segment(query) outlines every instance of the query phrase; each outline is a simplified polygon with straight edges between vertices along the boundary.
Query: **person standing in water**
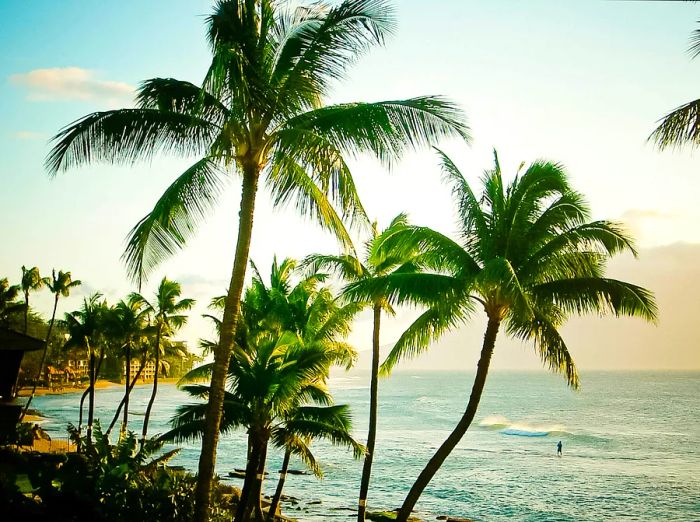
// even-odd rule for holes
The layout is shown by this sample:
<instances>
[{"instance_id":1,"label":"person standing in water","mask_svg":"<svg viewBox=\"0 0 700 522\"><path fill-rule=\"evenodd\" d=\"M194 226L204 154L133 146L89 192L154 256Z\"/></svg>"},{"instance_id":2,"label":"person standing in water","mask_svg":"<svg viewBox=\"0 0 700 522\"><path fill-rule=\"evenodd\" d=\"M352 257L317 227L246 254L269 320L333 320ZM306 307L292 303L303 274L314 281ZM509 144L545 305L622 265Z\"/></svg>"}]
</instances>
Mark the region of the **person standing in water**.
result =
<instances>
[{"instance_id":1,"label":"person standing in water","mask_svg":"<svg viewBox=\"0 0 700 522\"><path fill-rule=\"evenodd\" d=\"M561 457L562 455L562 446L563 446L561 441L559 441L557 445L557 456Z\"/></svg>"}]
</instances>

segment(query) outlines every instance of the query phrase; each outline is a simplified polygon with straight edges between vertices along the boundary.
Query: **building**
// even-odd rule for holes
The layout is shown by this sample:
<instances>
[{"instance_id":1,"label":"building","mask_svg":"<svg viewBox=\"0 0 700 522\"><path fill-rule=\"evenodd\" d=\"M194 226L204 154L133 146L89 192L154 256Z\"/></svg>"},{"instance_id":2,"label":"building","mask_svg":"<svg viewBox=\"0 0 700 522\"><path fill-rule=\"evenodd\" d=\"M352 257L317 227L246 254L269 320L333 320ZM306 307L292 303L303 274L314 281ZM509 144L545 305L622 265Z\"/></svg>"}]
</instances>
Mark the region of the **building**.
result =
<instances>
[{"instance_id":1,"label":"building","mask_svg":"<svg viewBox=\"0 0 700 522\"><path fill-rule=\"evenodd\" d=\"M155 363L152 361L148 361L143 368L138 381L145 382L149 382L154 379L155 371ZM131 382L137 375L142 363L142 361L138 359L131 359L130 364L129 381ZM125 361L122 365L121 375L121 379L124 379L126 372L126 364Z\"/></svg>"}]
</instances>

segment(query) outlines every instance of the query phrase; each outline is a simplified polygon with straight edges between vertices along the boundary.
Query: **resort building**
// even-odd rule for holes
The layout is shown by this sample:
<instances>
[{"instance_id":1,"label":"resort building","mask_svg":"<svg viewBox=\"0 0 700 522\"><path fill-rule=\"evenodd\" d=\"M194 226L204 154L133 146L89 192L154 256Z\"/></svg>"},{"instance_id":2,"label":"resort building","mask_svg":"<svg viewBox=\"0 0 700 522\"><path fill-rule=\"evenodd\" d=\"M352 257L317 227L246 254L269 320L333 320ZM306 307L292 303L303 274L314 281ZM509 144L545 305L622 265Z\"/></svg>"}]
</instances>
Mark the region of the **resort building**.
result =
<instances>
[{"instance_id":1,"label":"resort building","mask_svg":"<svg viewBox=\"0 0 700 522\"><path fill-rule=\"evenodd\" d=\"M152 361L148 361L141 372L139 379L140 381L145 382L153 380L155 373L155 363ZM132 359L130 362L129 381L134 379L138 373L139 369L141 365L141 361L137 359ZM126 374L126 362L122 363L121 378L123 379Z\"/></svg>"}]
</instances>

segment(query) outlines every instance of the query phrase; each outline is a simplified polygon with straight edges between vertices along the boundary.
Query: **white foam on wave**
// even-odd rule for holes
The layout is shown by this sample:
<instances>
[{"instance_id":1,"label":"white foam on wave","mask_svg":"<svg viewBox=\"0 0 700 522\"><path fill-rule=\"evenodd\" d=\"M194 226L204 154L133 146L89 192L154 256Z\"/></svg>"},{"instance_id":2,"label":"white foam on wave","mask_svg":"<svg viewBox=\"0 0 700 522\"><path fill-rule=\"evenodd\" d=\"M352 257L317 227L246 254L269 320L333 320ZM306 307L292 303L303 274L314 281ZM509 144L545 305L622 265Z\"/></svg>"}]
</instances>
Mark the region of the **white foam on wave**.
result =
<instances>
[{"instance_id":1,"label":"white foam on wave","mask_svg":"<svg viewBox=\"0 0 700 522\"><path fill-rule=\"evenodd\" d=\"M525 436L571 435L563 424L532 424L520 421L511 421L504 416L496 415L492 415L486 417L479 422L479 426L488 429L497 430L502 433L508 435Z\"/></svg>"}]
</instances>

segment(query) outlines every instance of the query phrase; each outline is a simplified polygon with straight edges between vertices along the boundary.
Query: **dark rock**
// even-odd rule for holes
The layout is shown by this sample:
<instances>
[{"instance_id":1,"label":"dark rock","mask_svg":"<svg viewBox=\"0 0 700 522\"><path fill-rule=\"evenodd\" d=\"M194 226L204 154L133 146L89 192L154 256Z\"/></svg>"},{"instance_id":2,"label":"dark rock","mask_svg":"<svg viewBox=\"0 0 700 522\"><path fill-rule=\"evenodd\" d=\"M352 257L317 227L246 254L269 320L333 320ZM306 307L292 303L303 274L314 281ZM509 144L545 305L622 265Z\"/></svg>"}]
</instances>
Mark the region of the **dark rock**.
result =
<instances>
[{"instance_id":1,"label":"dark rock","mask_svg":"<svg viewBox=\"0 0 700 522\"><path fill-rule=\"evenodd\" d=\"M321 500L313 500L306 503L309 505L320 505L322 503Z\"/></svg>"}]
</instances>

